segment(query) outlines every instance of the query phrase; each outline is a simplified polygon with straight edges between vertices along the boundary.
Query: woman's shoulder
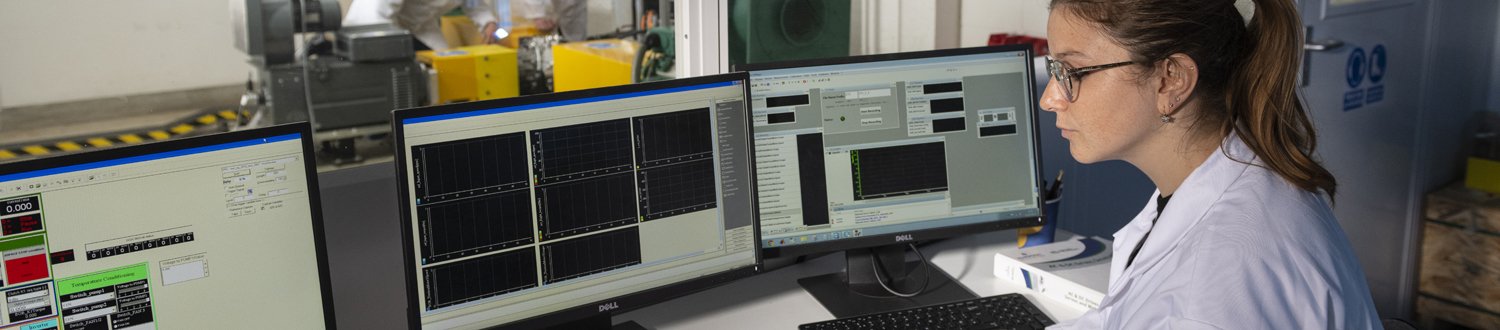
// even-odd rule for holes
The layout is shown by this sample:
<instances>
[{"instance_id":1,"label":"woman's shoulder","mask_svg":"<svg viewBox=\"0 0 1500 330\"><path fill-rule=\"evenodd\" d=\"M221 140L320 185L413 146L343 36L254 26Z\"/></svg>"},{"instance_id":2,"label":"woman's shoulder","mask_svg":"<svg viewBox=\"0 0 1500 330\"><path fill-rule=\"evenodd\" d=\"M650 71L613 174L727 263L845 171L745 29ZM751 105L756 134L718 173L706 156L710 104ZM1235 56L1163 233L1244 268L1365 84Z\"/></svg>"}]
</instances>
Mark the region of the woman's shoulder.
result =
<instances>
[{"instance_id":1,"label":"woman's shoulder","mask_svg":"<svg viewBox=\"0 0 1500 330\"><path fill-rule=\"evenodd\" d=\"M1322 194L1300 189L1263 167L1247 164L1245 170L1209 208L1194 230L1198 235L1190 235L1200 244L1235 243L1269 245L1273 244L1284 249L1319 249L1328 248L1323 243L1333 240L1343 240L1342 232L1329 204Z\"/></svg>"},{"instance_id":2,"label":"woman's shoulder","mask_svg":"<svg viewBox=\"0 0 1500 330\"><path fill-rule=\"evenodd\" d=\"M1211 176L1219 177L1218 190L1220 194L1209 207L1204 220L1210 224L1232 225L1247 221L1263 226L1267 222L1300 224L1312 220L1332 220L1331 208L1321 193L1301 189L1269 169L1260 159L1232 134L1215 156Z\"/></svg>"},{"instance_id":3,"label":"woman's shoulder","mask_svg":"<svg viewBox=\"0 0 1500 330\"><path fill-rule=\"evenodd\" d=\"M1220 293L1201 297L1225 306L1196 309L1192 316L1207 320L1235 320L1251 307L1284 318L1277 321L1295 325L1288 328L1298 328L1334 320L1345 326L1360 328L1374 316L1363 273L1329 205L1321 195L1296 188L1268 171L1247 170L1210 208L1184 238L1183 247L1192 255L1182 266L1189 270L1185 276L1216 280L1196 282L1189 290ZM1241 298L1233 302L1225 301L1226 297Z\"/></svg>"}]
</instances>

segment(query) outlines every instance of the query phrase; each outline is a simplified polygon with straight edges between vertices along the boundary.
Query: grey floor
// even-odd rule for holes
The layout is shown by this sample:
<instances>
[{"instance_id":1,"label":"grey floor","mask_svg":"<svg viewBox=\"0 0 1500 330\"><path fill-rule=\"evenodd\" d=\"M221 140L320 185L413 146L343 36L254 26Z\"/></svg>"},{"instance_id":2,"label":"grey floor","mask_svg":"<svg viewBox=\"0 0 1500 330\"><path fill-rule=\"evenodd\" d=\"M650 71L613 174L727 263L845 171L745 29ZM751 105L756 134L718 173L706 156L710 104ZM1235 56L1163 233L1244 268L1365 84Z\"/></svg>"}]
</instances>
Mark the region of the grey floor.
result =
<instances>
[{"instance_id":1,"label":"grey floor","mask_svg":"<svg viewBox=\"0 0 1500 330\"><path fill-rule=\"evenodd\" d=\"M21 118L9 117L0 112L0 142L5 145L55 140L69 137L111 133L121 131L157 129L198 112L200 109L182 109L114 117L92 118Z\"/></svg>"},{"instance_id":2,"label":"grey floor","mask_svg":"<svg viewBox=\"0 0 1500 330\"><path fill-rule=\"evenodd\" d=\"M48 141L64 138L149 129L159 129L207 109L230 109L237 106L243 86L221 86L159 93L88 99L61 103L0 108L0 145L8 145Z\"/></svg>"}]
</instances>

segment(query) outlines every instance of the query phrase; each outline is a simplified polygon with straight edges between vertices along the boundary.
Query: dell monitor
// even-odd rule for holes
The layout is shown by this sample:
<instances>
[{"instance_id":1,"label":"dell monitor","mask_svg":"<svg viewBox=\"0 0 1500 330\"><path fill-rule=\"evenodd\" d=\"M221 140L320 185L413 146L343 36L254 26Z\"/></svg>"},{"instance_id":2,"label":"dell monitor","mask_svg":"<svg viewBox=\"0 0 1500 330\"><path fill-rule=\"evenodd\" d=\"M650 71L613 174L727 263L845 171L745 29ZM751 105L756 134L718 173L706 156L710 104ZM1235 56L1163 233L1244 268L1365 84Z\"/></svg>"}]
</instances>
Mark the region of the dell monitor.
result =
<instances>
[{"instance_id":1,"label":"dell monitor","mask_svg":"<svg viewBox=\"0 0 1500 330\"><path fill-rule=\"evenodd\" d=\"M550 327L575 328L608 327L614 314L752 274L759 268L746 77L740 73L396 111L394 118L406 278L411 328Z\"/></svg>"},{"instance_id":2,"label":"dell monitor","mask_svg":"<svg viewBox=\"0 0 1500 330\"><path fill-rule=\"evenodd\" d=\"M846 250L847 272L802 279L800 283L838 318L955 300L974 296L931 265L906 265L903 249L911 242L1041 224L1041 197L1030 51L1025 46L958 49L751 65L739 69L749 73L761 234L766 259Z\"/></svg>"},{"instance_id":3,"label":"dell monitor","mask_svg":"<svg viewBox=\"0 0 1500 330\"><path fill-rule=\"evenodd\" d=\"M0 323L7 329L285 329L334 328L334 319L309 124L301 123L87 152L0 165L0 252L5 258L0 267L0 290L4 297Z\"/></svg>"}]
</instances>

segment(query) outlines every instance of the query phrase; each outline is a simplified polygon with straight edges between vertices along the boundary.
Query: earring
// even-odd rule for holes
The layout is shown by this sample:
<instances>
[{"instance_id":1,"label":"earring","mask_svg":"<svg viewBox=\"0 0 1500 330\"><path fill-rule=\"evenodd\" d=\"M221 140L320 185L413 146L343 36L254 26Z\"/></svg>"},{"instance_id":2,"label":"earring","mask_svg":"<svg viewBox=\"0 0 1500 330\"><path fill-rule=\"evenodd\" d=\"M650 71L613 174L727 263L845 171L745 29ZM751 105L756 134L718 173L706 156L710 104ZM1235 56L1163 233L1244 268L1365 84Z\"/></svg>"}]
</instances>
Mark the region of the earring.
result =
<instances>
[{"instance_id":1,"label":"earring","mask_svg":"<svg viewBox=\"0 0 1500 330\"><path fill-rule=\"evenodd\" d=\"M1172 123L1175 119L1169 115L1161 115L1160 119L1162 123Z\"/></svg>"}]
</instances>

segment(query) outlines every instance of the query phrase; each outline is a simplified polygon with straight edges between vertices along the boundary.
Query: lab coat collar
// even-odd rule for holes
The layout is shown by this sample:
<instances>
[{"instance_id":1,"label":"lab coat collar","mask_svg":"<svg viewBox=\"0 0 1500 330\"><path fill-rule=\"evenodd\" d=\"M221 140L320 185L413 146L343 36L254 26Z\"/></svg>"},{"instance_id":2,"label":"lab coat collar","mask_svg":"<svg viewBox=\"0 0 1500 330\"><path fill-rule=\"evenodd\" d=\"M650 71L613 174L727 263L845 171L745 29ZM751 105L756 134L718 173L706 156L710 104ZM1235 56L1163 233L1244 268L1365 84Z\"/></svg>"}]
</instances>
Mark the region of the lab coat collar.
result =
<instances>
[{"instance_id":1,"label":"lab coat collar","mask_svg":"<svg viewBox=\"0 0 1500 330\"><path fill-rule=\"evenodd\" d=\"M1127 283L1126 279L1137 277L1143 272L1152 268L1169 252L1177 247L1187 233L1201 221L1203 217L1250 165L1241 162L1259 164L1258 158L1232 131L1219 148L1187 177L1172 198L1153 228L1152 221L1156 216L1158 191L1154 192L1144 209L1129 223L1114 234L1114 250L1117 256L1128 255L1148 232L1152 234L1142 247L1133 264L1127 270L1125 258L1113 258L1111 266L1111 279L1109 287L1109 296L1115 296Z\"/></svg>"}]
</instances>

